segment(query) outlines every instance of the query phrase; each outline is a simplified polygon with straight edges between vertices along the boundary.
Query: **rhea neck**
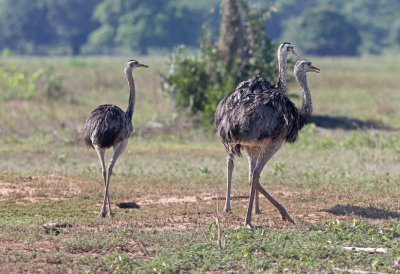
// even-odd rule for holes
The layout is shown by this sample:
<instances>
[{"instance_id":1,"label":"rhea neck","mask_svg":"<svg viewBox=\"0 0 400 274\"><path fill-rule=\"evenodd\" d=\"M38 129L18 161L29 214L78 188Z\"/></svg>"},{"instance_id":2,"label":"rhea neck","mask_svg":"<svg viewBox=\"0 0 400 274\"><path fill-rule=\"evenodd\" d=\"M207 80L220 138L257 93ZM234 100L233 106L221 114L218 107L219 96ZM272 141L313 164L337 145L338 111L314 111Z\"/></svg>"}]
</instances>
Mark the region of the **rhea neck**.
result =
<instances>
[{"instance_id":1,"label":"rhea neck","mask_svg":"<svg viewBox=\"0 0 400 274\"><path fill-rule=\"evenodd\" d=\"M287 68L287 54L281 53L283 52L278 51L278 56L279 70L279 74L277 82L277 87L286 92L286 88Z\"/></svg>"},{"instance_id":2,"label":"rhea neck","mask_svg":"<svg viewBox=\"0 0 400 274\"><path fill-rule=\"evenodd\" d=\"M300 117L301 119L299 125L301 129L309 120L311 116L312 110L312 101L310 91L308 87L307 80L306 72L304 71L296 71L295 75L297 81L300 85L302 90L302 106L300 110Z\"/></svg>"},{"instance_id":3,"label":"rhea neck","mask_svg":"<svg viewBox=\"0 0 400 274\"><path fill-rule=\"evenodd\" d=\"M129 68L125 68L125 74L128 81L130 92L129 96L129 100L128 107L126 113L130 120L132 120L133 112L134 112L135 100L135 86L132 74L132 70Z\"/></svg>"}]
</instances>

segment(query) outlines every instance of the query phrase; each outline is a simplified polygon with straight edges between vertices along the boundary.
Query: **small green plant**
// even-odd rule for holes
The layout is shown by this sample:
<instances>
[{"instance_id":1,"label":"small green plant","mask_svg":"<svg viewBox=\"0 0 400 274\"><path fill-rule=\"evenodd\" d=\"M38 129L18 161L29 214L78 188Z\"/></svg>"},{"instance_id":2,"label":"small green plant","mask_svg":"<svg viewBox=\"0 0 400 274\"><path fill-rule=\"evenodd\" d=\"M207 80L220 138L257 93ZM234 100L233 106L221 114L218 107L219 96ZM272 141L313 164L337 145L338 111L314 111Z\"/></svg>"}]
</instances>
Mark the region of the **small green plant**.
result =
<instances>
[{"instance_id":1,"label":"small green plant","mask_svg":"<svg viewBox=\"0 0 400 274\"><path fill-rule=\"evenodd\" d=\"M207 166L201 166L200 168L199 166L199 171L204 174L206 174L210 173L210 171Z\"/></svg>"},{"instance_id":2,"label":"small green plant","mask_svg":"<svg viewBox=\"0 0 400 274\"><path fill-rule=\"evenodd\" d=\"M255 235L253 229L249 226L245 226L247 227L237 227L234 229L235 233L233 234L233 238L236 238L234 239L245 241L245 240L254 238Z\"/></svg>"},{"instance_id":3,"label":"small green plant","mask_svg":"<svg viewBox=\"0 0 400 274\"><path fill-rule=\"evenodd\" d=\"M274 169L274 176L279 176L277 175L282 174L286 166L286 164L279 161L278 160L275 164Z\"/></svg>"},{"instance_id":4,"label":"small green plant","mask_svg":"<svg viewBox=\"0 0 400 274\"><path fill-rule=\"evenodd\" d=\"M10 50L8 48L4 48L2 51L1 56L4 57L9 57L10 55Z\"/></svg>"},{"instance_id":5,"label":"small green plant","mask_svg":"<svg viewBox=\"0 0 400 274\"><path fill-rule=\"evenodd\" d=\"M110 268L111 268L113 273L130 273L134 271L136 262L130 258L127 254L121 251L115 251L107 256L107 260L110 264Z\"/></svg>"},{"instance_id":6,"label":"small green plant","mask_svg":"<svg viewBox=\"0 0 400 274\"><path fill-rule=\"evenodd\" d=\"M210 236L210 240L216 240L218 236L218 219L215 219L211 221L209 226Z\"/></svg>"},{"instance_id":7,"label":"small green plant","mask_svg":"<svg viewBox=\"0 0 400 274\"><path fill-rule=\"evenodd\" d=\"M57 157L57 162L60 164L65 164L67 161L67 155L64 153L60 153Z\"/></svg>"}]
</instances>

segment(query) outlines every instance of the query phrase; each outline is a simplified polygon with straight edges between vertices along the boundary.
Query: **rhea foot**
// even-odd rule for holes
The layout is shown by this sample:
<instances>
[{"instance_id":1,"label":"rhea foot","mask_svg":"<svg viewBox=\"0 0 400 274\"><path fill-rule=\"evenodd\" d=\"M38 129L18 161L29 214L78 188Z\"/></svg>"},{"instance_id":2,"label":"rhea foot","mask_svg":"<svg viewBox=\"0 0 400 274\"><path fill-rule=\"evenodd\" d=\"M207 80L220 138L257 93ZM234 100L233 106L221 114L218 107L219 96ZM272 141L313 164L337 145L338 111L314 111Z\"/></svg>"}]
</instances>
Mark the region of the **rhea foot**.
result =
<instances>
[{"instance_id":1,"label":"rhea foot","mask_svg":"<svg viewBox=\"0 0 400 274\"><path fill-rule=\"evenodd\" d=\"M99 215L99 217L101 217L105 218L107 215L107 211L104 209L103 208Z\"/></svg>"}]
</instances>

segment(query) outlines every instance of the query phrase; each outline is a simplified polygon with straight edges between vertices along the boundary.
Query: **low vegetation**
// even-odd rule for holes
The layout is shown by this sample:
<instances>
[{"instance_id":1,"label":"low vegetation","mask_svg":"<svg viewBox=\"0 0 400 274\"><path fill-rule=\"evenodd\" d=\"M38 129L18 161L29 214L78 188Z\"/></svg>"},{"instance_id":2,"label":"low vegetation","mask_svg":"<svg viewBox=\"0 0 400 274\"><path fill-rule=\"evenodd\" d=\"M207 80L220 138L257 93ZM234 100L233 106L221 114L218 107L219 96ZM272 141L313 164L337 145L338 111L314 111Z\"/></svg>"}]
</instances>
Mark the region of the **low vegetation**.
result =
<instances>
[{"instance_id":1,"label":"low vegetation","mask_svg":"<svg viewBox=\"0 0 400 274\"><path fill-rule=\"evenodd\" d=\"M46 69L40 68L34 71L29 71L26 69L19 69L14 66L0 66L0 88L2 92L0 95L0 99L4 101L8 101L17 99L26 100L44 99L46 97L53 99L57 99L63 96L62 80L54 76L53 70L52 66Z\"/></svg>"},{"instance_id":2,"label":"low vegetation","mask_svg":"<svg viewBox=\"0 0 400 274\"><path fill-rule=\"evenodd\" d=\"M90 110L101 103L114 103L125 109L128 99L128 88L123 72L124 58L2 58L1 67L15 67L32 77L35 72L53 67L52 75L62 85L63 95L58 100L49 99L43 100L41 91L32 95L36 100L13 95L0 103L0 234L0 272L160 272L230 271L243 272L345 272L353 270L399 273L400 245L399 165L400 161L400 111L397 106L400 96L398 81L400 57L347 58L310 58L321 70L321 74L308 77L315 113L322 116L355 118L385 124L385 128L350 129L332 128L310 124L302 131L296 143L284 145L280 152L270 161L261 176L261 182L287 209L296 222L294 226L281 220L279 213L263 198L260 204L263 214L253 218L254 229L243 226L249 188L246 160L237 159L233 173L232 214L222 213L225 190L225 151L212 130L192 127L175 109L169 95L157 89L160 81L157 73L167 71L166 58L139 58L151 69L134 71L137 93L137 104L133 120L135 131L126 151L115 168L110 187L110 194L116 213L114 218L97 218L104 192L96 153L83 145L82 127ZM342 247L385 248L385 253L348 251ZM298 105L299 90L296 83L290 83L289 94ZM118 208L117 203L128 202L141 208Z\"/></svg>"}]
</instances>

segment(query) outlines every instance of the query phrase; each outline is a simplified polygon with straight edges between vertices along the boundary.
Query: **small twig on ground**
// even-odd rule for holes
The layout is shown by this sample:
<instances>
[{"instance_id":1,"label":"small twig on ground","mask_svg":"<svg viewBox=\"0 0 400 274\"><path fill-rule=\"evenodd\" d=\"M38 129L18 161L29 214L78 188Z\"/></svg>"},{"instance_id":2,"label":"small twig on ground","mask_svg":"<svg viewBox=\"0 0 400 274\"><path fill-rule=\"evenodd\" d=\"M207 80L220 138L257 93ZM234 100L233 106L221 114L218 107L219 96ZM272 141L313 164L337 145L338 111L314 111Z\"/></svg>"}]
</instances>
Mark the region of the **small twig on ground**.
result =
<instances>
[{"instance_id":1,"label":"small twig on ground","mask_svg":"<svg viewBox=\"0 0 400 274\"><path fill-rule=\"evenodd\" d=\"M340 268L333 268L334 273L335 272L339 272L344 273L342 272L353 274L381 274L381 272L374 272L359 270L342 269Z\"/></svg>"},{"instance_id":2,"label":"small twig on ground","mask_svg":"<svg viewBox=\"0 0 400 274\"><path fill-rule=\"evenodd\" d=\"M216 202L216 213L217 219L216 217L217 223L217 244L218 250L221 250L221 231L219 215L219 211L218 202Z\"/></svg>"},{"instance_id":3,"label":"small twig on ground","mask_svg":"<svg viewBox=\"0 0 400 274\"><path fill-rule=\"evenodd\" d=\"M366 247L368 248L358 247L343 247L344 250L360 252L377 253L386 253L387 251L387 249L385 248L374 248Z\"/></svg>"},{"instance_id":4,"label":"small twig on ground","mask_svg":"<svg viewBox=\"0 0 400 274\"><path fill-rule=\"evenodd\" d=\"M235 196L231 196L230 199L233 200L244 199L248 199L249 197L249 195L239 195ZM212 200L224 200L227 198L224 196L216 196L218 197L213 197Z\"/></svg>"}]
</instances>

